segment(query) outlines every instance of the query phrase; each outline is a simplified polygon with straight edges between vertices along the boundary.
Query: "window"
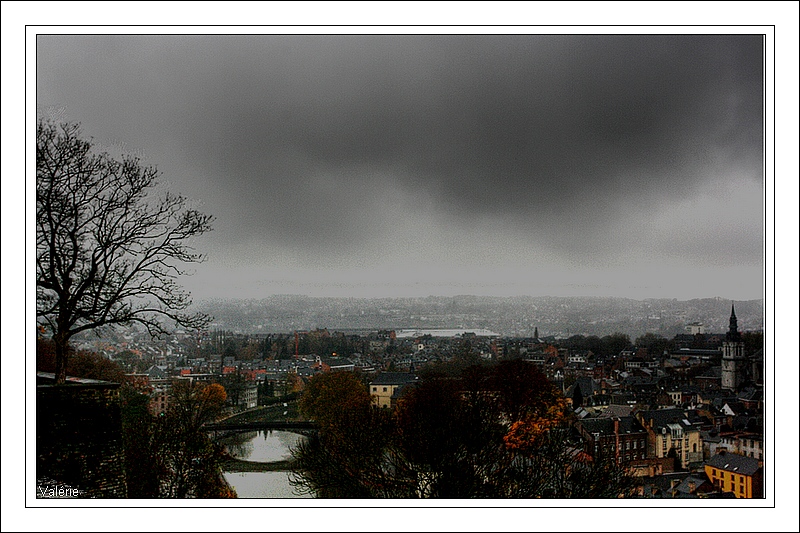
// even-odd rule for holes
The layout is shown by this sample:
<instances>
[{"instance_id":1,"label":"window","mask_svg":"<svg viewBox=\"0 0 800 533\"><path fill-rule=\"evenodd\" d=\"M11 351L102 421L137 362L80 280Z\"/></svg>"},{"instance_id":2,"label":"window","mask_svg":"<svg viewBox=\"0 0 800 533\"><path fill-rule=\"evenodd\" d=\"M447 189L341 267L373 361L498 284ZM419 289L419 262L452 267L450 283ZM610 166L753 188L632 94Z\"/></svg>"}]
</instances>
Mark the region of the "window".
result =
<instances>
[{"instance_id":1,"label":"window","mask_svg":"<svg viewBox=\"0 0 800 533\"><path fill-rule=\"evenodd\" d=\"M374 387L372 388L373 392L377 392L377 387Z\"/></svg>"},{"instance_id":2,"label":"window","mask_svg":"<svg viewBox=\"0 0 800 533\"><path fill-rule=\"evenodd\" d=\"M387 387L383 387L383 392L387 392L388 388L387 390Z\"/></svg>"},{"instance_id":3,"label":"window","mask_svg":"<svg viewBox=\"0 0 800 533\"><path fill-rule=\"evenodd\" d=\"M636 450L637 448L637 441L633 441L633 449Z\"/></svg>"}]
</instances>

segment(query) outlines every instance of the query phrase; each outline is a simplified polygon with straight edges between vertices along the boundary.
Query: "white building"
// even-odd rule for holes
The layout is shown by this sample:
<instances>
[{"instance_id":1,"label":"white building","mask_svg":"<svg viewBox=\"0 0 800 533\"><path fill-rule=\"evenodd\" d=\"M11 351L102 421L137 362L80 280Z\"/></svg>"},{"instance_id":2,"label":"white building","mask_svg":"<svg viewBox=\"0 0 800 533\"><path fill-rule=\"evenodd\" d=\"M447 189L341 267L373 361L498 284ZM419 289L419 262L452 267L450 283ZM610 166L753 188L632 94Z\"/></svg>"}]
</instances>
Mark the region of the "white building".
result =
<instances>
[{"instance_id":1,"label":"white building","mask_svg":"<svg viewBox=\"0 0 800 533\"><path fill-rule=\"evenodd\" d=\"M688 324L684 328L687 334L691 335L702 334L706 334L706 326L699 322L696 322Z\"/></svg>"}]
</instances>

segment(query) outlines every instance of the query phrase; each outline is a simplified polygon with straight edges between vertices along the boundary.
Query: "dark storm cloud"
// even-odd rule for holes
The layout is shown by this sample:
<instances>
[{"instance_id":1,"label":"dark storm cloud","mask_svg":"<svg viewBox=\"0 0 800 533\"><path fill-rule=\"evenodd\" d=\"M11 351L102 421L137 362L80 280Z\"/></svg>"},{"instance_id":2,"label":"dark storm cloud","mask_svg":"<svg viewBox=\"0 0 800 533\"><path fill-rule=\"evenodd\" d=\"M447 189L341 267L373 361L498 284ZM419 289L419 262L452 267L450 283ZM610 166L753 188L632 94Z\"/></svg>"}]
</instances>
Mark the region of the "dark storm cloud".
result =
<instances>
[{"instance_id":1,"label":"dark storm cloud","mask_svg":"<svg viewBox=\"0 0 800 533\"><path fill-rule=\"evenodd\" d=\"M302 187L311 172L331 173L336 185L352 191L374 177L368 172L354 172L359 167L385 170L406 185L433 196L442 210L470 217L498 212L536 221L539 230L547 228L549 218L569 201L577 230L594 233L599 210L612 209L624 202L663 201L673 195L690 195L721 157L732 168L761 180L761 38L745 36L569 36L456 36L450 37L306 36L292 37L202 38L190 53L203 58L203 76L188 90L191 98L183 108L189 125L186 147L190 156L227 174L226 185L251 190L279 200L272 224L277 224L303 200L305 211L325 210L332 198ZM292 219L285 232L308 231ZM317 233L334 235L335 227Z\"/></svg>"},{"instance_id":2,"label":"dark storm cloud","mask_svg":"<svg viewBox=\"0 0 800 533\"><path fill-rule=\"evenodd\" d=\"M762 40L760 36L497 36L257 36L39 37L39 100L71 104L83 121L165 157L157 162L171 178L205 200L218 219L216 240L274 243L300 251L352 254L365 244L387 238L380 222L391 214L382 211L398 191L427 204L452 227L468 228L477 221L497 221L496 227L536 236L554 252L585 264L617 252L614 232L625 226L642 227L647 212L692 199L727 181L762 182ZM668 231L627 235L631 239L654 238L653 250L662 245L709 262L691 250L716 250L713 262L732 264L742 260L742 251L760 248L757 230L744 246L722 247L713 244L736 241L738 228L720 227L684 236ZM404 217L431 217L430 213L404 207ZM77 95L90 104L77 108L65 95Z\"/></svg>"}]
</instances>

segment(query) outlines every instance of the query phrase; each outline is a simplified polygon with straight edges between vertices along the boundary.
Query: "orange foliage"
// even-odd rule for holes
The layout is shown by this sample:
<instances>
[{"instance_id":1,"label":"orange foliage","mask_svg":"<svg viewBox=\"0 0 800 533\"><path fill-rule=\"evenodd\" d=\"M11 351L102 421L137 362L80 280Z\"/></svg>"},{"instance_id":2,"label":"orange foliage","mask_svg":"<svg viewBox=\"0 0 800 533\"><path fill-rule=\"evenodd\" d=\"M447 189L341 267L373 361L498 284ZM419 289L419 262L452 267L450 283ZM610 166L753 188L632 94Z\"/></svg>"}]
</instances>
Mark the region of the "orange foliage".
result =
<instances>
[{"instance_id":1,"label":"orange foliage","mask_svg":"<svg viewBox=\"0 0 800 533\"><path fill-rule=\"evenodd\" d=\"M566 416L567 408L567 401L563 398L558 398L554 404L548 408L544 414L530 414L523 419L512 424L508 432L504 437L505 446L509 449L523 451L537 447L540 443L542 438L552 429L563 423Z\"/></svg>"},{"instance_id":2,"label":"orange foliage","mask_svg":"<svg viewBox=\"0 0 800 533\"><path fill-rule=\"evenodd\" d=\"M230 499L234 499L238 498L236 491L232 487L226 486L220 486L216 494L209 496L211 498Z\"/></svg>"},{"instance_id":3,"label":"orange foliage","mask_svg":"<svg viewBox=\"0 0 800 533\"><path fill-rule=\"evenodd\" d=\"M216 406L221 407L225 402L227 398L226 392L223 386L219 384L214 383L202 387L197 393L197 399L202 404L209 407Z\"/></svg>"}]
</instances>

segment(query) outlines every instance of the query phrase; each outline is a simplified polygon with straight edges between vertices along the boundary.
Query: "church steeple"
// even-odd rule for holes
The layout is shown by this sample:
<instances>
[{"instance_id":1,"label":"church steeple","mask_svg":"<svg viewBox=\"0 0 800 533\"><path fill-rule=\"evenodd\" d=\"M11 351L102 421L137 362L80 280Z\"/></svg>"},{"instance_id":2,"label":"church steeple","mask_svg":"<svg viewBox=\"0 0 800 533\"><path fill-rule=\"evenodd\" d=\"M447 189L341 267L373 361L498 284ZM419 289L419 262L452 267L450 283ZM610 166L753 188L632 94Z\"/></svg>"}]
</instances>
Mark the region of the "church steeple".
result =
<instances>
[{"instance_id":1,"label":"church steeple","mask_svg":"<svg viewBox=\"0 0 800 533\"><path fill-rule=\"evenodd\" d=\"M741 339L741 335L738 330L738 322L737 318L735 314L734 304L732 303L731 315L729 325L729 330L725 338L729 341L738 341Z\"/></svg>"},{"instance_id":2,"label":"church steeple","mask_svg":"<svg viewBox=\"0 0 800 533\"><path fill-rule=\"evenodd\" d=\"M726 339L723 343L723 350L721 364L721 388L733 391L737 391L746 378L747 370L746 368L747 360L744 353L744 345L741 334L738 330L738 323L733 304L732 305L729 329L726 335Z\"/></svg>"}]
</instances>

